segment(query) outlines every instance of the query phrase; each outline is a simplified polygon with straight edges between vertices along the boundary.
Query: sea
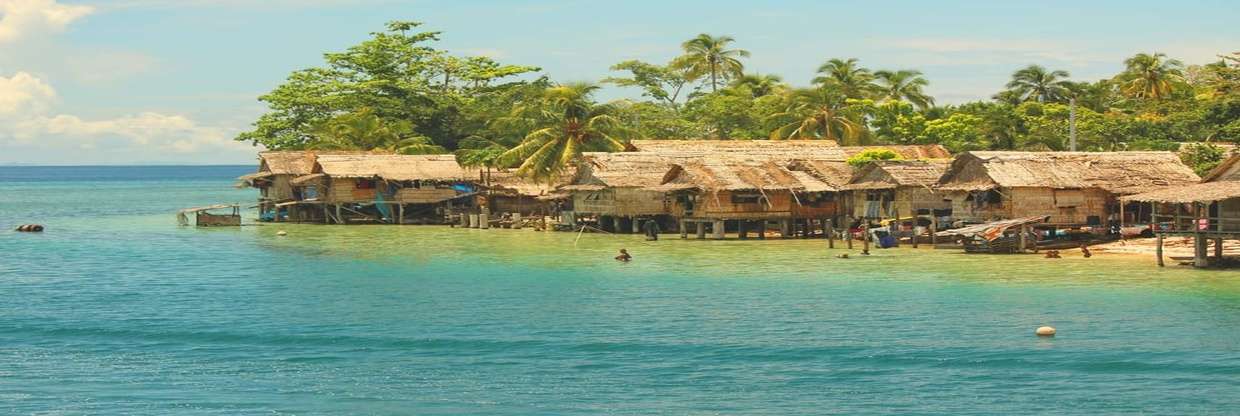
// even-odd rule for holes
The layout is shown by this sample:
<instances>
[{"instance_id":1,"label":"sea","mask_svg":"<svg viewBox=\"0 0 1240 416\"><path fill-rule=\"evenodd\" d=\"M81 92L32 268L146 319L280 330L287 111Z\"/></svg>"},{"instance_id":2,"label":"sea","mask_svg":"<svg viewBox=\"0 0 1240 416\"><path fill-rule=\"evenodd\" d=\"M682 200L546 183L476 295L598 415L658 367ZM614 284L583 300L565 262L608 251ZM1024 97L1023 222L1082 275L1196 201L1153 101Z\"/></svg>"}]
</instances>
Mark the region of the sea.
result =
<instances>
[{"instance_id":1,"label":"sea","mask_svg":"<svg viewBox=\"0 0 1240 416\"><path fill-rule=\"evenodd\" d=\"M868 257L821 240L700 241L669 234L653 243L636 236L417 226L347 226L255 224L255 190L234 188L234 177L253 171L253 166L0 167L0 415L678 415L919 414L984 415L1057 414L1240 414L1240 272L1157 266L1149 256L1105 254L1048 259L1037 256L972 255L924 247L877 250ZM246 226L209 229L179 226L174 215L179 209L221 203L243 203ZM11 231L26 222L45 225L43 234ZM621 247L635 256L629 264L612 260ZM1043 324L1059 330L1053 338L1034 336Z\"/></svg>"}]
</instances>

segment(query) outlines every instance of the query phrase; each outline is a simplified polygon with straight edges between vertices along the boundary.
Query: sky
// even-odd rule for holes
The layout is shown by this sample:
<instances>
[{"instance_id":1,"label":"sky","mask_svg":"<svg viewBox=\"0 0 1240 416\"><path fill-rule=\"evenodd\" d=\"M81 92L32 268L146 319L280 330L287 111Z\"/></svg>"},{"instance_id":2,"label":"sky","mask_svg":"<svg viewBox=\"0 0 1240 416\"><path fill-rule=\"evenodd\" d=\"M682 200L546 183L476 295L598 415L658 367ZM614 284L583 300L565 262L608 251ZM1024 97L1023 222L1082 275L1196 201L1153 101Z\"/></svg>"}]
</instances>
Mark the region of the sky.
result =
<instances>
[{"instance_id":1,"label":"sky","mask_svg":"<svg viewBox=\"0 0 1240 416\"><path fill-rule=\"evenodd\" d=\"M505 63L539 66L556 81L596 81L616 74L607 68L628 58L663 63L678 54L680 42L702 33L735 37L735 46L753 52L745 64L748 72L779 75L792 85L807 85L818 65L829 59L854 57L871 69L920 69L931 82L928 91L942 104L984 99L1001 89L1013 71L1032 63L1069 71L1075 81L1093 81L1121 71L1123 59L1139 52L1162 52L1193 65L1214 61L1217 55L1240 49L1240 8L1230 1L913 1L687 1L345 0L0 0L0 164L250 164L259 148L232 140L266 110L257 97L278 85L291 71L321 65L323 53L354 45L391 20L415 20L444 33L438 47L463 55L486 55ZM608 87L599 99L639 98L640 91Z\"/></svg>"}]
</instances>

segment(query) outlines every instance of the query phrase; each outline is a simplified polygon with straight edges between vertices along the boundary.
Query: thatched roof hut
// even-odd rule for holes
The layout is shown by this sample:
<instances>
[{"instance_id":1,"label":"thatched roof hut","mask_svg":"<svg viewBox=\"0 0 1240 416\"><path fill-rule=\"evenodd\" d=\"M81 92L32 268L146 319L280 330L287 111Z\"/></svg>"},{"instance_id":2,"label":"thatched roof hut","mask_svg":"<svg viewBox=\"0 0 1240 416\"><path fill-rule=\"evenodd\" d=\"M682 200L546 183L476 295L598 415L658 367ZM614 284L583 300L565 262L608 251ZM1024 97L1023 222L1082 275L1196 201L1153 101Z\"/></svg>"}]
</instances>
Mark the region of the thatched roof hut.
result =
<instances>
[{"instance_id":1,"label":"thatched roof hut","mask_svg":"<svg viewBox=\"0 0 1240 416\"><path fill-rule=\"evenodd\" d=\"M848 190L894 189L905 186L928 188L935 186L950 164L950 161L941 159L929 160L875 161L864 166L857 172L849 183L840 188Z\"/></svg>"},{"instance_id":2,"label":"thatched roof hut","mask_svg":"<svg viewBox=\"0 0 1240 416\"><path fill-rule=\"evenodd\" d=\"M837 191L836 187L817 178L808 172L789 169L786 165L769 160L711 156L676 163L663 177L660 185L650 189L663 191L693 189L710 192L719 191L766 190L783 190L795 192L826 192Z\"/></svg>"},{"instance_id":3,"label":"thatched roof hut","mask_svg":"<svg viewBox=\"0 0 1240 416\"><path fill-rule=\"evenodd\" d=\"M1221 181L1219 182L1208 182L1190 185L1170 187L1155 191L1125 196L1119 199L1126 201L1155 202L1164 203L1205 203L1240 198L1240 181Z\"/></svg>"},{"instance_id":4,"label":"thatched roof hut","mask_svg":"<svg viewBox=\"0 0 1240 416\"><path fill-rule=\"evenodd\" d=\"M560 187L560 189L572 191L576 190L593 191L611 187L641 188L659 185L663 176L675 162L688 156L676 154L638 153L616 153L590 152L585 154L584 161L578 168L569 184Z\"/></svg>"},{"instance_id":5,"label":"thatched roof hut","mask_svg":"<svg viewBox=\"0 0 1240 416\"><path fill-rule=\"evenodd\" d=\"M381 154L324 154L318 156L315 173L322 173L330 178L362 178L381 179L393 181L407 181L464 182L480 180L480 171L475 168L465 168L460 166L453 155L403 155Z\"/></svg>"},{"instance_id":6,"label":"thatched roof hut","mask_svg":"<svg viewBox=\"0 0 1240 416\"><path fill-rule=\"evenodd\" d=\"M951 154L947 149L939 145L892 145L870 146L839 146L836 142L828 140L633 140L625 149L630 152L636 152L668 154L722 156L735 155L751 158L767 158L778 161L786 161L799 159L814 160L830 160L843 161L865 150L882 148L892 150L905 159L933 159L950 158Z\"/></svg>"},{"instance_id":7,"label":"thatched roof hut","mask_svg":"<svg viewBox=\"0 0 1240 416\"><path fill-rule=\"evenodd\" d=\"M1186 185L1198 182L1200 178L1172 152L1036 152L976 151L959 155L939 181L939 189L953 191L979 191L1002 188L1098 189L1120 195L1133 194L1174 185Z\"/></svg>"},{"instance_id":8,"label":"thatched roof hut","mask_svg":"<svg viewBox=\"0 0 1240 416\"><path fill-rule=\"evenodd\" d=\"M1203 182L1236 181L1240 181L1240 154L1234 154L1226 160L1206 174L1202 179Z\"/></svg>"}]
</instances>

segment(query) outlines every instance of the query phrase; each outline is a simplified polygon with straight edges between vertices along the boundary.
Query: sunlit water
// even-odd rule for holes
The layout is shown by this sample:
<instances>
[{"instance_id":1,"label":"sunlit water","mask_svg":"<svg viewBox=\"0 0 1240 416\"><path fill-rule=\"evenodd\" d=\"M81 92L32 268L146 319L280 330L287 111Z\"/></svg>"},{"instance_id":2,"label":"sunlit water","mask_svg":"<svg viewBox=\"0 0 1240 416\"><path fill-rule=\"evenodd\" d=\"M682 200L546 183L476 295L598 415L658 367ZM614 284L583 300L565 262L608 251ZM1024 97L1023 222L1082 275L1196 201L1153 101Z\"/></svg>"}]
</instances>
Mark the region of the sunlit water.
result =
<instances>
[{"instance_id":1,"label":"sunlit water","mask_svg":"<svg viewBox=\"0 0 1240 416\"><path fill-rule=\"evenodd\" d=\"M654 244L636 237L507 230L467 230L439 227L272 225L210 230L176 226L173 211L190 206L254 200L254 191L231 189L231 179L251 167L46 168L0 167L0 414L684 414L931 413L960 414L1240 414L1240 273L1154 267L1150 258L1103 255L1088 259L966 255L944 250L876 250L873 256L837 260L822 240L682 241L671 235ZM43 235L8 232L22 222L46 224ZM1041 324L1058 327L1058 337L1040 340L1032 331ZM610 260L621 246L636 256L628 265Z\"/></svg>"}]
</instances>

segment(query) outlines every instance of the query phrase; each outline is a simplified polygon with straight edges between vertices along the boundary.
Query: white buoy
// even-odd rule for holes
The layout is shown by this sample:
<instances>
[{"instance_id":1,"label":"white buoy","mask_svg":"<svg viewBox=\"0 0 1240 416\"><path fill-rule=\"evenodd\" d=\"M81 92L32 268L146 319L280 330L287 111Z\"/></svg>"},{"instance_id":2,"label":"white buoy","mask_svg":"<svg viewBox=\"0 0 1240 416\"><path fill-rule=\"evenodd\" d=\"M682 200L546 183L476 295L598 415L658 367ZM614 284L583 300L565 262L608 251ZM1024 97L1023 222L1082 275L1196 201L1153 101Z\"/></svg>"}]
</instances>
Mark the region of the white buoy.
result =
<instances>
[{"instance_id":1,"label":"white buoy","mask_svg":"<svg viewBox=\"0 0 1240 416\"><path fill-rule=\"evenodd\" d=\"M1056 335L1056 328L1048 326L1043 326L1036 329L1035 333L1039 336L1048 337Z\"/></svg>"},{"instance_id":2,"label":"white buoy","mask_svg":"<svg viewBox=\"0 0 1240 416\"><path fill-rule=\"evenodd\" d=\"M286 236L287 234L287 232L283 230L278 230L280 231L277 231L276 235L281 236Z\"/></svg>"}]
</instances>

